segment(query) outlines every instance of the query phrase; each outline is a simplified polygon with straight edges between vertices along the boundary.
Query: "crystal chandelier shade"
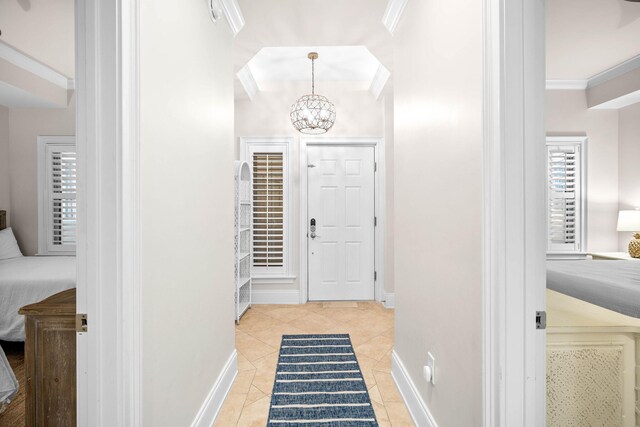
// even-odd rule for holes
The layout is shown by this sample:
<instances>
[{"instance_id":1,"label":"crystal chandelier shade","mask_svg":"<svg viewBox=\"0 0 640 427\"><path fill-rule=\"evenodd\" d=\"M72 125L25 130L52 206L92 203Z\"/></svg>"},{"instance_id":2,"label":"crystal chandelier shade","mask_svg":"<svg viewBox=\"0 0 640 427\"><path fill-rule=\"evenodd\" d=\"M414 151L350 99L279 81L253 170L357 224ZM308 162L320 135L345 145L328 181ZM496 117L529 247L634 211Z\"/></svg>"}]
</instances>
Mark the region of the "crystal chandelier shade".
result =
<instances>
[{"instance_id":1,"label":"crystal chandelier shade","mask_svg":"<svg viewBox=\"0 0 640 427\"><path fill-rule=\"evenodd\" d=\"M336 116L335 106L324 96L315 94L315 75L314 65L315 61L318 57L318 53L312 52L307 55L312 62L312 94L302 96L292 105L290 115L293 126L301 133L314 135L326 133L334 124Z\"/></svg>"}]
</instances>

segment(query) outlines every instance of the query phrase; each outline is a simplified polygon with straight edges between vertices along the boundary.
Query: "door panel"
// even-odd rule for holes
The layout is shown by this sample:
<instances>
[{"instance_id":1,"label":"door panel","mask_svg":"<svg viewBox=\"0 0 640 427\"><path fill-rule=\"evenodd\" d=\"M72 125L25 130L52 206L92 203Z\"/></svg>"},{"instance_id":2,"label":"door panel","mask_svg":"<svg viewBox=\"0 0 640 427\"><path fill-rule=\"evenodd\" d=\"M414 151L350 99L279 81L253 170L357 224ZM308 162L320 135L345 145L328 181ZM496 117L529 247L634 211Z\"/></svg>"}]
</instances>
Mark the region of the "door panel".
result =
<instances>
[{"instance_id":1,"label":"door panel","mask_svg":"<svg viewBox=\"0 0 640 427\"><path fill-rule=\"evenodd\" d=\"M308 246L309 300L374 300L375 243L374 236L375 194L374 165L374 147L312 146L308 146L308 216L307 220ZM314 234L311 229L311 219L315 219L316 227Z\"/></svg>"}]
</instances>

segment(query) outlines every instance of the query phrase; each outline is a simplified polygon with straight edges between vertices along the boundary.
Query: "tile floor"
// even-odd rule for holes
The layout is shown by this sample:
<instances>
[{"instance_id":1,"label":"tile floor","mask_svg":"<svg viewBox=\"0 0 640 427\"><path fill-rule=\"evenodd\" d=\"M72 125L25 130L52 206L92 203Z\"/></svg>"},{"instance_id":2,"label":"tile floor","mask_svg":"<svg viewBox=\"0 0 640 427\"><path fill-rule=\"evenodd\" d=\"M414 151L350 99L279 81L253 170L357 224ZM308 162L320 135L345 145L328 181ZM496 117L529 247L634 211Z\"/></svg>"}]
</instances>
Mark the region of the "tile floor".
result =
<instances>
[{"instance_id":1,"label":"tile floor","mask_svg":"<svg viewBox=\"0 0 640 427\"><path fill-rule=\"evenodd\" d=\"M390 374L393 337L394 312L375 302L333 302L329 303L309 303L302 305L255 305L245 314L236 330L236 346L238 353L238 375L215 423L215 427L266 427L281 338L282 334L349 333L363 374L380 427L413 427L414 425Z\"/></svg>"}]
</instances>

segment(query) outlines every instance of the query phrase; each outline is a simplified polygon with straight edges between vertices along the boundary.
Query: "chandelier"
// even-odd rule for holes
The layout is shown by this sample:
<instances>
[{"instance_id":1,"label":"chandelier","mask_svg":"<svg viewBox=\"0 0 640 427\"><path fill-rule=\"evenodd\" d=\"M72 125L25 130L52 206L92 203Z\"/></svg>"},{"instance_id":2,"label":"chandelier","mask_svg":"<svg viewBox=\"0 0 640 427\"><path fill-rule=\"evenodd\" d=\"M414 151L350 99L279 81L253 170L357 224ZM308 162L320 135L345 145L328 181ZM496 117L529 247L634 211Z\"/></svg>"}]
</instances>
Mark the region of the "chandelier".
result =
<instances>
[{"instance_id":1,"label":"chandelier","mask_svg":"<svg viewBox=\"0 0 640 427\"><path fill-rule=\"evenodd\" d=\"M301 97L292 105L290 115L293 126L300 132L306 134L321 134L325 133L334 125L336 114L334 104L329 101L326 97L315 94L315 84L314 67L315 61L318 57L318 53L314 52L309 52L308 57L312 62L312 91L311 95L305 95Z\"/></svg>"}]
</instances>

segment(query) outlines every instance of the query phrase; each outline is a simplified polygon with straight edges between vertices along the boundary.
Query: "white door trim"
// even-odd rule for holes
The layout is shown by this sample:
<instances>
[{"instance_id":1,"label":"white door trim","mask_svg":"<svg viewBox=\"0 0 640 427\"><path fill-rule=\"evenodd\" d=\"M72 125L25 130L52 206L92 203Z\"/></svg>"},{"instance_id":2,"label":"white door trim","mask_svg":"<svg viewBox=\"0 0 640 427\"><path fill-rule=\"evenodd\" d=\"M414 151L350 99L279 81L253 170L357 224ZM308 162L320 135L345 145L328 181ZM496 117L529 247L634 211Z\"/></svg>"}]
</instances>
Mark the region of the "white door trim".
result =
<instances>
[{"instance_id":1,"label":"white door trim","mask_svg":"<svg viewBox=\"0 0 640 427\"><path fill-rule=\"evenodd\" d=\"M307 147L311 145L346 146L370 146L374 148L375 161L377 165L377 171L375 175L375 215L377 219L377 227L375 227L375 267L377 274L377 279L375 283L375 301L382 301L384 297L384 260L385 188L384 139L380 137L320 137L300 137L299 151L300 161L299 165L300 177L300 225L299 229L300 247L300 273L299 277L300 289L300 303L306 303L308 299L308 262L307 255L308 251L307 226L307 187L308 179L307 156Z\"/></svg>"},{"instance_id":2,"label":"white door trim","mask_svg":"<svg viewBox=\"0 0 640 427\"><path fill-rule=\"evenodd\" d=\"M488 426L539 426L545 424L545 331L535 330L535 310L545 310L545 233L539 232L546 229L544 162L545 136L544 113L545 80L544 55L544 0L484 0L484 92L485 96L484 115L484 170L485 212L484 227L484 316L483 320L484 366L484 408L483 425Z\"/></svg>"},{"instance_id":3,"label":"white door trim","mask_svg":"<svg viewBox=\"0 0 640 427\"><path fill-rule=\"evenodd\" d=\"M139 215L138 57L139 9L137 0L125 3L120 0L76 0L76 127L78 158L78 236L77 259L78 270L77 311L88 315L88 331L77 335L77 425L106 426L142 426L141 384L142 366L139 255L140 230Z\"/></svg>"}]
</instances>

